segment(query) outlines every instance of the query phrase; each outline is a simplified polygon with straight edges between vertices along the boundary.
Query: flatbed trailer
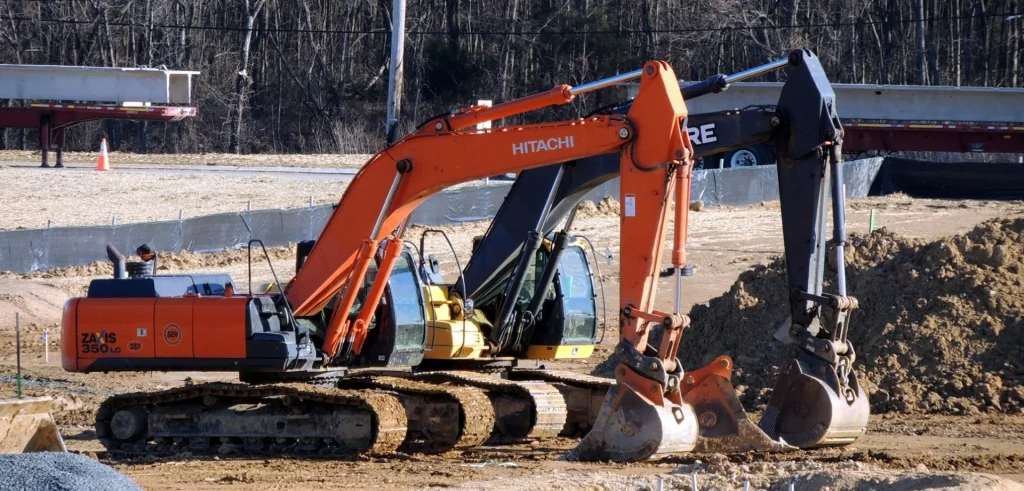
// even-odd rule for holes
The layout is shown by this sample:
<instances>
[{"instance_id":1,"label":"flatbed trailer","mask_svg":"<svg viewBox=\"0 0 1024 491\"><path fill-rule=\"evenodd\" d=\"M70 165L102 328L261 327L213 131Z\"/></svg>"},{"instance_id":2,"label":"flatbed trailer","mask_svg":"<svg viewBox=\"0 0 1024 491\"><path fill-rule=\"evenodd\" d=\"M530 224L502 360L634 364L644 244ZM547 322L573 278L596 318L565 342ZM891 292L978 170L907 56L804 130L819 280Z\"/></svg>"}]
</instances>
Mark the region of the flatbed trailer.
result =
<instances>
[{"instance_id":1,"label":"flatbed trailer","mask_svg":"<svg viewBox=\"0 0 1024 491\"><path fill-rule=\"evenodd\" d=\"M63 152L67 129L85 122L109 119L153 121L177 121L198 115L197 108L191 106L192 77L200 72L161 69L0 64L0 99L30 101L21 107L0 107L0 127L38 129L42 167L49 167L49 153L56 150L56 167L63 167Z\"/></svg>"},{"instance_id":2,"label":"flatbed trailer","mask_svg":"<svg viewBox=\"0 0 1024 491\"><path fill-rule=\"evenodd\" d=\"M42 103L44 104L32 104L28 107L0 107L0 127L34 129L39 129L39 146L41 153L41 167L49 167L49 153L53 150L56 154L55 168L63 167L63 154L66 133L68 129L79 124L106 119L156 121L166 122L177 121L196 116L198 112L196 107L168 106L130 107L108 105Z\"/></svg>"}]
</instances>

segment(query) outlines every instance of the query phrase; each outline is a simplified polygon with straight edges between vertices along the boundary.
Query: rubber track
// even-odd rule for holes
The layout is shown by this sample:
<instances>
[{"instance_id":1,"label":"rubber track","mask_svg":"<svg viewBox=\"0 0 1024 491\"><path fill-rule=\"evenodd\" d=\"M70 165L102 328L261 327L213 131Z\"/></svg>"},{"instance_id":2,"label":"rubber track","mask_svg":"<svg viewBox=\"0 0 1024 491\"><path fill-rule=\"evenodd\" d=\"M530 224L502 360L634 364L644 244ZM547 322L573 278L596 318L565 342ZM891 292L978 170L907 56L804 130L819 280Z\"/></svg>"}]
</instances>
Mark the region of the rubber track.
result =
<instances>
[{"instance_id":1,"label":"rubber track","mask_svg":"<svg viewBox=\"0 0 1024 491\"><path fill-rule=\"evenodd\" d=\"M494 392L508 394L518 397L529 397L533 408L532 414L531 429L525 438L534 439L557 437L565 425L567 418L567 409L564 398L556 388L543 382L535 381L511 381L487 374L464 371L440 371L436 372L422 372L412 376L434 382L446 382L467 385Z\"/></svg>"},{"instance_id":2,"label":"rubber track","mask_svg":"<svg viewBox=\"0 0 1024 491\"><path fill-rule=\"evenodd\" d=\"M112 396L102 403L97 412L97 434L102 444L111 452L127 452L138 451L148 454L175 454L183 451L196 452L196 448L187 444L162 445L158 446L134 443L124 444L111 438L110 420L117 411L131 406L175 403L210 396L228 398L292 397L328 405L345 406L363 409L372 413L375 426L374 443L368 448L359 450L359 453L382 454L395 452L405 439L407 427L404 407L398 398L390 394L375 392L344 390L299 383L257 385L220 383L190 385L165 391L132 393ZM218 445L209 445L206 451L213 453Z\"/></svg>"},{"instance_id":3,"label":"rubber track","mask_svg":"<svg viewBox=\"0 0 1024 491\"><path fill-rule=\"evenodd\" d=\"M356 384L361 391L368 385L375 388L395 392L399 394L418 394L430 397L442 397L456 402L460 407L459 438L454 442L426 442L426 446L420 444L413 446L408 443L398 450L410 452L438 453L456 449L462 449L479 446L488 439L495 423L494 410L485 392L473 387L463 387L435 384L409 379L402 372L388 375L359 375L343 379L339 382L343 387L347 384Z\"/></svg>"}]
</instances>

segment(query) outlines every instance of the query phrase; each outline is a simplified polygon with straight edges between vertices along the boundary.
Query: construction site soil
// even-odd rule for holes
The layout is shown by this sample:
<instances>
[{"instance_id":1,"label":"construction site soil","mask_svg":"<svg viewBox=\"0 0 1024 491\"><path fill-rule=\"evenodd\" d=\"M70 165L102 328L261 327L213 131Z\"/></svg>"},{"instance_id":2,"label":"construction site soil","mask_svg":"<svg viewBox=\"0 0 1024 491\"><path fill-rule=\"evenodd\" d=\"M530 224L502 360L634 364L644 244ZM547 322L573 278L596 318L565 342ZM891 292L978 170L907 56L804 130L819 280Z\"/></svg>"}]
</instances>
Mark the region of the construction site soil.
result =
<instances>
[{"instance_id":1,"label":"construction site soil","mask_svg":"<svg viewBox=\"0 0 1024 491\"><path fill-rule=\"evenodd\" d=\"M1021 351L1024 206L1009 202L914 200L901 195L850 202L849 229L855 233L847 254L849 293L861 300L849 334L859 353L857 367L872 399L874 413L865 436L849 447L774 454L695 454L636 464L569 463L558 459L577 443L565 438L434 455L400 454L341 459L313 458L246 458L240 455L151 457L110 455L101 447L92 428L96 406L111 394L178 387L186 381L232 381L232 374L195 373L66 373L60 368L58 327L61 306L69 295L82 294L91 278L109 275L109 264L0 277L0 395L14 395L14 312L21 314L25 394L54 396L57 400L55 415L70 449L113 466L144 488L197 491L232 486L242 489L372 488L382 490L442 488L475 489L657 489L659 478L666 489L690 489L695 475L699 489L739 490L746 479L753 489L841 489L1024 489L1024 404L1019 389L1024 358ZM771 338L775 323L786 316L786 287L781 263L775 259L783 250L776 203L742 208L709 208L692 214L689 259L698 273L684 284L683 310L692 312L694 325L684 333L680 356L688 369L724 352L734 356L744 402L756 412L785 353ZM607 333L590 360L549 364L582 373L598 370L616 342L618 271L618 220L613 200L581 214L573 229L595 241L608 297ZM227 270L244 286L248 270L245 252L226 251L214 254L161 254L162 272ZM468 257L473 236L486 231L486 222L445 227L460 258ZM282 247L271 252L278 273L290 277L292 249ZM657 308L672 309L672 279L664 279ZM262 262L253 266L253 283L272 281L269 268ZM867 234L870 209L887 229ZM42 331L50 334L50 364L43 361ZM418 228L410 228L409 239L418 238Z\"/></svg>"},{"instance_id":2,"label":"construction site soil","mask_svg":"<svg viewBox=\"0 0 1024 491\"><path fill-rule=\"evenodd\" d=\"M153 221L169 221L219 213L236 213L248 210L295 208L336 203L349 183L343 179L303 179L258 175L231 177L212 172L172 173L121 172L116 169L108 172L83 171L5 166L0 160L0 192L6 205L0 208L0 230L34 229L75 226L109 226L116 220L117 224Z\"/></svg>"},{"instance_id":3,"label":"construction site soil","mask_svg":"<svg viewBox=\"0 0 1024 491\"><path fill-rule=\"evenodd\" d=\"M873 413L927 413L973 415L997 412L1016 414L1024 412L1024 259L1024 218L988 220L967 233L930 242L903 237L887 229L851 236L845 255L848 293L858 298L861 308L854 311L849 339L857 351L859 372L870 397ZM775 322L788 317L788 287L784 260L780 258L742 273L726 294L691 309L692 324L680 342L679 356L690 369L704 365L720 354L731 355L738 366L732 379L746 407L758 410L766 405L779 370L789 358L791 349L774 341ZM826 282L834 282L835 255L831 248ZM610 376L613 363L607 362L598 367L596 374Z\"/></svg>"},{"instance_id":4,"label":"construction site soil","mask_svg":"<svg viewBox=\"0 0 1024 491\"><path fill-rule=\"evenodd\" d=\"M862 308L854 311L849 338L857 350L859 371L870 396L873 413L933 413L975 416L981 413L1022 413L1024 399L1024 218L988 220L965 234L929 242L903 237L887 229L852 237L846 252L848 292L859 299ZM691 310L693 325L680 344L679 357L692 363L707 361L711 353L729 353L740 368L733 378L747 407L763 407L779 367L788 359L788 349L773 341L773 321L787 318L785 263L778 260L743 273L726 294Z\"/></svg>"}]
</instances>

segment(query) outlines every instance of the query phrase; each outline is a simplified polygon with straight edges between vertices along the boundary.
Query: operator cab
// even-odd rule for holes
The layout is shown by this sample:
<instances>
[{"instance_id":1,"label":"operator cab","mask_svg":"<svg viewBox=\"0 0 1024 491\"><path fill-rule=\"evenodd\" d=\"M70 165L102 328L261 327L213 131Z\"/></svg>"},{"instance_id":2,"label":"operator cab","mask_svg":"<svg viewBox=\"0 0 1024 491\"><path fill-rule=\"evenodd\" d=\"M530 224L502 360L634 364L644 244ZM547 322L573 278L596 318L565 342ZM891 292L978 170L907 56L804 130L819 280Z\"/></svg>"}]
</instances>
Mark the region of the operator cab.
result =
<instances>
[{"instance_id":1,"label":"operator cab","mask_svg":"<svg viewBox=\"0 0 1024 491\"><path fill-rule=\"evenodd\" d=\"M363 352L358 356L347 354L344 344L334 364L350 368L363 367L404 366L440 368L453 366L451 362L468 362L485 364L514 362L514 358L527 359L584 358L591 355L597 336L598 321L594 283L589 260L579 240L572 238L562 253L551 285L544 294L540 312L521 351L517 353L500 353L489 343L487 335L493 327L510 271L501 272L491 289L483 293L478 301L466 300L456 284L445 280L441 265L436 256L425 251L425 241L421 238L419 250L406 243L394 267L382 299L368 326L368 336ZM524 312L537 290L539 281L551 255L552 241L546 240L530 266L525 283L516 299L518 311ZM341 295L337 295L317 315L296 320L298 324L307 326L317 346L323 346L323 336L334 313L334 305ZM357 294L349 318L352 323L358 316L378 272L379 255L371 264ZM315 242L308 241L298 244L296 266L302 267ZM437 230L426 230L424 235L439 234L447 241L445 234ZM461 265L456 257L454 273L461 273Z\"/></svg>"},{"instance_id":2,"label":"operator cab","mask_svg":"<svg viewBox=\"0 0 1024 491\"><path fill-rule=\"evenodd\" d=\"M427 317L425 309L423 283L417 271L416 262L410 249L407 245L402 251L392 270L387 287L376 311L369 321L367 339L363 352L358 355L347 354L344 345L339 350L339 363L351 368L358 367L416 366L423 359L427 334ZM300 318L298 322L308 324L316 333L314 337L318 346L322 346L325 333L340 295L336 295L321 312L312 317ZM371 287L378 274L379 255L371 262L349 315L349 321L354 323L361 310ZM298 243L296 265L300 269L316 242L311 240Z\"/></svg>"},{"instance_id":3,"label":"operator cab","mask_svg":"<svg viewBox=\"0 0 1024 491\"><path fill-rule=\"evenodd\" d=\"M541 313L537 320L526 358L539 359L589 356L597 337L598 322L596 301L597 297L587 255L581 245L574 242L567 246L560 257L553 282L546 295ZM539 277L550 255L543 246L539 251L534 270ZM531 293L536 291L536 285L529 285L533 288ZM569 353L554 353L560 350ZM579 353L582 348L586 353Z\"/></svg>"},{"instance_id":4,"label":"operator cab","mask_svg":"<svg viewBox=\"0 0 1024 491\"><path fill-rule=\"evenodd\" d=\"M591 265L580 239L572 237L562 252L551 285L543 295L540 313L533 321L532 333L524 354L526 359L584 358L592 353L598 330L597 299ZM537 292L539 282L551 256L553 243L546 239L538 250L526 274L523 286L516 297L514 311L519 315L526 311L531 300ZM490 319L496 319L504 301L504 290L513 265L509 264L497 277L504 281L492 281L490 287L480 294L475 305ZM474 241L474 248L481 238L477 237Z\"/></svg>"}]
</instances>

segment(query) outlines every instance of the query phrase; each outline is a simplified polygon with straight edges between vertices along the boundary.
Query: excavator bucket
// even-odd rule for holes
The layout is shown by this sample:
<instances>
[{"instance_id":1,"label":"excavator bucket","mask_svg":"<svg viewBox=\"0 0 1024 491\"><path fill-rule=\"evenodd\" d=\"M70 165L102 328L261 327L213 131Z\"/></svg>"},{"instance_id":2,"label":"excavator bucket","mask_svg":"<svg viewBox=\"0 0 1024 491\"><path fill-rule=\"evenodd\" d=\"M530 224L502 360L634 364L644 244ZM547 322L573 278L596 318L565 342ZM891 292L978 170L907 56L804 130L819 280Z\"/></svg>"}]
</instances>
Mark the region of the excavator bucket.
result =
<instances>
[{"instance_id":1,"label":"excavator bucket","mask_svg":"<svg viewBox=\"0 0 1024 491\"><path fill-rule=\"evenodd\" d=\"M52 451L62 452L66 451L65 445L50 411L52 406L52 397L36 397L35 398L13 399L0 400L0 454Z\"/></svg>"},{"instance_id":2,"label":"excavator bucket","mask_svg":"<svg viewBox=\"0 0 1024 491\"><path fill-rule=\"evenodd\" d=\"M642 395L621 380L609 389L592 429L568 455L566 460L577 461L598 461L629 462L660 458L672 454L692 451L697 440L698 426L694 410L687 404L675 404L665 398L660 404Z\"/></svg>"},{"instance_id":3,"label":"excavator bucket","mask_svg":"<svg viewBox=\"0 0 1024 491\"><path fill-rule=\"evenodd\" d=\"M731 382L733 363L729 356L720 356L711 363L701 368L687 373L680 388L682 399L693 407L700 427L700 438L693 450L704 453L732 453L752 451L775 451L792 450L796 448L771 438L751 420L742 405Z\"/></svg>"},{"instance_id":4,"label":"excavator bucket","mask_svg":"<svg viewBox=\"0 0 1024 491\"><path fill-rule=\"evenodd\" d=\"M865 433L869 417L870 407L854 371L850 370L844 375L826 362L801 352L791 361L780 375L758 427L771 438L803 449L827 446L848 445Z\"/></svg>"}]
</instances>

